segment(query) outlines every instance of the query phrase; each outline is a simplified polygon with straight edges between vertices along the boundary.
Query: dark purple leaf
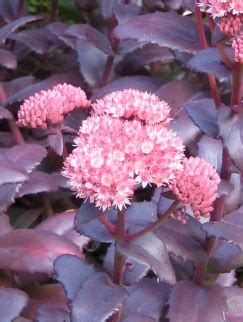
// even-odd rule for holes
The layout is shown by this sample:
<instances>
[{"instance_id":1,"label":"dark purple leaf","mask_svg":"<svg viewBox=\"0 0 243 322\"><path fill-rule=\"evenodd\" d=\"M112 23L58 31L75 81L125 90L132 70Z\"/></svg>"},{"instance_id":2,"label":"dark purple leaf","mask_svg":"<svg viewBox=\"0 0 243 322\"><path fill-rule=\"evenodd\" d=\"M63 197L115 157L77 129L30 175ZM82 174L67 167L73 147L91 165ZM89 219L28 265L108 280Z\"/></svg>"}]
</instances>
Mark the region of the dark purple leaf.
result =
<instances>
[{"instance_id":1,"label":"dark purple leaf","mask_svg":"<svg viewBox=\"0 0 243 322\"><path fill-rule=\"evenodd\" d=\"M1 287L0 290L0 298L1 316L1 320L4 322L10 322L12 321L19 316L24 307L27 305L28 301L28 297L26 293L17 289L11 288L5 288Z\"/></svg>"},{"instance_id":2,"label":"dark purple leaf","mask_svg":"<svg viewBox=\"0 0 243 322\"><path fill-rule=\"evenodd\" d=\"M51 148L55 151L57 155L61 156L63 152L63 147L64 145L62 132L60 131L57 132L59 133L50 133L48 136L48 142Z\"/></svg>"},{"instance_id":3,"label":"dark purple leaf","mask_svg":"<svg viewBox=\"0 0 243 322\"><path fill-rule=\"evenodd\" d=\"M243 308L242 304L243 298L243 290L237 286L230 286L232 287L227 287L223 288L224 296L226 297L227 307L228 307L227 314L227 321L232 322L241 322L243 317Z\"/></svg>"},{"instance_id":4,"label":"dark purple leaf","mask_svg":"<svg viewBox=\"0 0 243 322\"><path fill-rule=\"evenodd\" d=\"M171 218L165 223L162 225L164 226L170 230L171 230L171 234L176 235L179 233L182 234L188 238L189 238L200 244L203 244L205 240L206 236L205 232L202 229L202 224L197 220L190 216L188 216L187 223L186 225L175 219ZM163 213L161 210L164 203L165 203L165 199L163 198L160 203L159 207L160 211L159 213Z\"/></svg>"},{"instance_id":5,"label":"dark purple leaf","mask_svg":"<svg viewBox=\"0 0 243 322\"><path fill-rule=\"evenodd\" d=\"M75 256L69 255L64 255L58 257L55 261L54 268L56 275L57 280L61 283L65 291L68 300L71 302L74 300L79 290L85 283L89 278L95 274L94 268L90 265L89 265L79 258Z\"/></svg>"},{"instance_id":6,"label":"dark purple leaf","mask_svg":"<svg viewBox=\"0 0 243 322\"><path fill-rule=\"evenodd\" d=\"M53 177L49 174L44 172L34 171L33 172L29 174L28 181L23 184L22 185L16 197L19 198L25 195L32 194L36 194L42 192L54 192L58 190L58 187L55 182Z\"/></svg>"},{"instance_id":7,"label":"dark purple leaf","mask_svg":"<svg viewBox=\"0 0 243 322\"><path fill-rule=\"evenodd\" d=\"M187 67L192 70L198 72L214 75L219 79L225 80L229 80L228 79L230 75L230 71L221 61L220 55L218 49L214 47L215 48L209 47L211 48L204 49L195 54L187 63Z\"/></svg>"},{"instance_id":8,"label":"dark purple leaf","mask_svg":"<svg viewBox=\"0 0 243 322\"><path fill-rule=\"evenodd\" d=\"M169 228L162 224L156 231L156 236L160 238L161 240L166 246L168 253L181 258L185 261L190 261L196 264L200 264L207 259L207 257L202 245L189 236L184 233L179 231L175 232L174 230Z\"/></svg>"},{"instance_id":9,"label":"dark purple leaf","mask_svg":"<svg viewBox=\"0 0 243 322\"><path fill-rule=\"evenodd\" d=\"M88 201L85 201L80 207L77 212L77 214L75 218L75 226L76 226L87 223L92 220L104 214L104 213L102 210L95 206L95 204Z\"/></svg>"},{"instance_id":10,"label":"dark purple leaf","mask_svg":"<svg viewBox=\"0 0 243 322\"><path fill-rule=\"evenodd\" d=\"M54 22L47 25L46 29L52 33L54 35L61 41L65 43L65 44L73 49L75 49L75 47L76 39L69 37L65 36L65 32L69 27L70 25L67 24L62 22Z\"/></svg>"},{"instance_id":11,"label":"dark purple leaf","mask_svg":"<svg viewBox=\"0 0 243 322\"><path fill-rule=\"evenodd\" d=\"M93 86L97 86L97 85L100 80L102 76L107 58L107 55L105 54L97 48L92 44L83 39L79 38L78 38L76 42L76 48L78 56L78 59L80 67L80 72L83 77L88 84L93 87Z\"/></svg>"},{"instance_id":12,"label":"dark purple leaf","mask_svg":"<svg viewBox=\"0 0 243 322\"><path fill-rule=\"evenodd\" d=\"M241 179L241 175L238 173L232 173L228 182L231 184L232 189L226 196L224 200L224 206L223 213L226 214L227 214L237 209L242 201L242 194Z\"/></svg>"},{"instance_id":13,"label":"dark purple leaf","mask_svg":"<svg viewBox=\"0 0 243 322\"><path fill-rule=\"evenodd\" d=\"M0 49L0 65L9 69L16 69L17 65L17 60L15 56L11 51L3 49Z\"/></svg>"},{"instance_id":14,"label":"dark purple leaf","mask_svg":"<svg viewBox=\"0 0 243 322\"><path fill-rule=\"evenodd\" d=\"M171 321L177 321L184 322L188 321L195 322L222 322L226 321L225 314L226 316L227 306L222 289L218 285L204 286L199 286L189 281L182 281L177 283L175 287L172 290L171 295L169 301L169 310L167 316Z\"/></svg>"},{"instance_id":15,"label":"dark purple leaf","mask_svg":"<svg viewBox=\"0 0 243 322\"><path fill-rule=\"evenodd\" d=\"M18 183L26 181L28 178L27 173L22 169L18 167L8 159L5 155L6 154L0 154L0 185L8 183Z\"/></svg>"},{"instance_id":16,"label":"dark purple leaf","mask_svg":"<svg viewBox=\"0 0 243 322\"><path fill-rule=\"evenodd\" d=\"M159 321L161 314L168 299L170 292L170 287L164 283L160 283L155 279L144 278L144 279L134 286L128 287L129 296L125 300L123 306L123 310L124 314L131 313L139 313L147 317L153 318L153 321Z\"/></svg>"},{"instance_id":17,"label":"dark purple leaf","mask_svg":"<svg viewBox=\"0 0 243 322\"><path fill-rule=\"evenodd\" d=\"M116 3L113 9L113 11L117 20L118 24L120 24L124 23L138 15L140 12L140 7L134 4L122 4Z\"/></svg>"},{"instance_id":18,"label":"dark purple leaf","mask_svg":"<svg viewBox=\"0 0 243 322\"><path fill-rule=\"evenodd\" d=\"M123 276L123 280L125 285L132 285L136 284L145 276L146 276L150 268L149 265L145 265L137 262L133 260L130 258L126 263L124 270ZM107 272L112 276L113 276L114 268L114 264L115 250L114 243L112 243L109 247L106 254L104 258L103 265L106 271Z\"/></svg>"},{"instance_id":19,"label":"dark purple leaf","mask_svg":"<svg viewBox=\"0 0 243 322\"><path fill-rule=\"evenodd\" d=\"M159 62L163 64L171 63L174 59L174 55L172 53L169 49L162 47L159 46L155 44L148 44L143 47L139 48L132 52L125 55L121 63L116 67L120 74L121 74L125 73L123 71L131 73L135 73L143 69L145 66L150 64L154 62Z\"/></svg>"},{"instance_id":20,"label":"dark purple leaf","mask_svg":"<svg viewBox=\"0 0 243 322\"><path fill-rule=\"evenodd\" d=\"M29 209L20 214L16 219L13 224L14 228L16 229L23 228L27 228L31 226L39 217L43 212L44 210L44 208L32 208L34 209Z\"/></svg>"},{"instance_id":21,"label":"dark purple leaf","mask_svg":"<svg viewBox=\"0 0 243 322\"><path fill-rule=\"evenodd\" d=\"M3 214L1 214L0 217L0 235L3 235L13 230L12 226L10 225L9 218L7 215Z\"/></svg>"},{"instance_id":22,"label":"dark purple leaf","mask_svg":"<svg viewBox=\"0 0 243 322\"><path fill-rule=\"evenodd\" d=\"M186 52L193 53L197 52L200 47L199 44L197 30L195 24L191 18L187 17L183 17L172 12L163 13L159 12L149 14L145 14L141 16L135 17L126 23L117 26L114 30L114 34L119 40L131 39L135 39L141 42L146 41L146 42L155 43L159 45Z\"/></svg>"},{"instance_id":23,"label":"dark purple leaf","mask_svg":"<svg viewBox=\"0 0 243 322\"><path fill-rule=\"evenodd\" d=\"M127 295L127 293L124 287L113 284L109 277L103 273L97 273L90 277L78 292L74 300L71 305L71 314L73 322L87 321L100 322L104 322L113 314L115 309L121 306L123 301Z\"/></svg>"},{"instance_id":24,"label":"dark purple leaf","mask_svg":"<svg viewBox=\"0 0 243 322\"><path fill-rule=\"evenodd\" d=\"M236 210L229 215L224 216L222 220L219 222L209 222L204 224L203 227L204 231L210 236L212 236L234 242L236 244L243 250L243 223L242 219L243 213L243 207L240 207L240 208Z\"/></svg>"},{"instance_id":25,"label":"dark purple leaf","mask_svg":"<svg viewBox=\"0 0 243 322\"><path fill-rule=\"evenodd\" d=\"M132 202L131 206L127 209L125 213L126 219L126 228L128 228L135 225L139 225L143 226L153 222L157 220L157 206L156 202L152 201L145 201L141 202Z\"/></svg>"},{"instance_id":26,"label":"dark purple leaf","mask_svg":"<svg viewBox=\"0 0 243 322\"><path fill-rule=\"evenodd\" d=\"M17 15L18 3L20 2L17 0L1 0L0 12L0 16L7 22L9 22L15 19Z\"/></svg>"},{"instance_id":27,"label":"dark purple leaf","mask_svg":"<svg viewBox=\"0 0 243 322\"><path fill-rule=\"evenodd\" d=\"M56 48L56 46L54 43L55 38L48 30L42 29L30 29L32 30L27 30L21 31L17 33L12 34L7 38L13 40L20 42L35 52L42 55L50 53L50 52Z\"/></svg>"},{"instance_id":28,"label":"dark purple leaf","mask_svg":"<svg viewBox=\"0 0 243 322\"><path fill-rule=\"evenodd\" d=\"M14 199L17 192L21 185L19 184L11 184L13 183L9 184L0 185L0 213L1 213L6 210L9 205L14 202Z\"/></svg>"},{"instance_id":29,"label":"dark purple leaf","mask_svg":"<svg viewBox=\"0 0 243 322\"><path fill-rule=\"evenodd\" d=\"M84 108L80 109L77 109L73 111L65 117L63 131L69 133L77 135L76 134L79 129L79 128L81 125L83 120L87 119L87 116L88 118L90 112L90 108Z\"/></svg>"},{"instance_id":30,"label":"dark purple leaf","mask_svg":"<svg viewBox=\"0 0 243 322\"><path fill-rule=\"evenodd\" d=\"M209 99L205 98L197 101L191 101L185 104L184 107L185 107L187 111L189 116L198 127L205 133L212 137L216 137L218 133L217 118L218 115L215 104L213 99Z\"/></svg>"},{"instance_id":31,"label":"dark purple leaf","mask_svg":"<svg viewBox=\"0 0 243 322\"><path fill-rule=\"evenodd\" d=\"M51 76L45 80L34 84L31 83L31 84L21 88L20 90L15 92L14 94L9 97L5 103L6 104L12 104L16 102L19 102L41 91L42 90L47 90L58 84L68 83L73 85L76 86L82 86L83 84L80 79L80 77L76 74L70 72L70 73L55 74Z\"/></svg>"},{"instance_id":32,"label":"dark purple leaf","mask_svg":"<svg viewBox=\"0 0 243 322\"><path fill-rule=\"evenodd\" d=\"M112 10L115 3L115 0L100 0L98 1L99 7L99 9L101 14L104 19L107 19L112 17L113 11L114 10Z\"/></svg>"},{"instance_id":33,"label":"dark purple leaf","mask_svg":"<svg viewBox=\"0 0 243 322\"><path fill-rule=\"evenodd\" d=\"M226 36L222 33L221 32L219 29L217 24L216 24L214 29L212 33L211 40L212 47L213 46L217 45L216 44L225 40Z\"/></svg>"},{"instance_id":34,"label":"dark purple leaf","mask_svg":"<svg viewBox=\"0 0 243 322\"><path fill-rule=\"evenodd\" d=\"M69 27L65 32L66 35L79 38L78 39L84 40L89 43L96 47L104 53L108 55L113 55L113 53L110 42L109 41L101 32L94 28L88 25L84 24L77 24Z\"/></svg>"},{"instance_id":35,"label":"dark purple leaf","mask_svg":"<svg viewBox=\"0 0 243 322\"><path fill-rule=\"evenodd\" d=\"M0 106L0 119L12 119L12 115L8 110L3 107Z\"/></svg>"},{"instance_id":36,"label":"dark purple leaf","mask_svg":"<svg viewBox=\"0 0 243 322\"><path fill-rule=\"evenodd\" d=\"M0 268L18 272L40 273L44 273L51 276L53 269L53 262L57 256L64 254L72 254L81 257L83 256L77 246L62 236L57 235L52 232L22 229L20 230L15 230L4 235L0 236Z\"/></svg>"},{"instance_id":37,"label":"dark purple leaf","mask_svg":"<svg viewBox=\"0 0 243 322\"><path fill-rule=\"evenodd\" d=\"M222 141L219 139L213 139L206 135L203 135L203 136L198 143L198 157L199 157L207 161L214 166L216 170L220 173L222 165L222 161L223 149Z\"/></svg>"},{"instance_id":38,"label":"dark purple leaf","mask_svg":"<svg viewBox=\"0 0 243 322\"><path fill-rule=\"evenodd\" d=\"M161 86L155 93L160 99L165 101L170 105L172 109L171 113L172 117L175 117L181 110L183 105L190 100L197 94L199 90L198 85L193 82L192 81L187 79L182 79L184 80L179 80L173 81Z\"/></svg>"},{"instance_id":39,"label":"dark purple leaf","mask_svg":"<svg viewBox=\"0 0 243 322\"><path fill-rule=\"evenodd\" d=\"M195 0L183 0L183 6L189 10L193 12L194 12L196 5L197 1Z\"/></svg>"},{"instance_id":40,"label":"dark purple leaf","mask_svg":"<svg viewBox=\"0 0 243 322\"><path fill-rule=\"evenodd\" d=\"M48 322L46 321L58 322L62 321L63 322L70 322L70 314L66 311L62 310L64 309L50 307L48 306L41 306L38 310L37 315L36 322Z\"/></svg>"},{"instance_id":41,"label":"dark purple leaf","mask_svg":"<svg viewBox=\"0 0 243 322\"><path fill-rule=\"evenodd\" d=\"M26 76L22 77L16 78L9 82L4 82L3 85L4 91L7 98L7 99L14 94L28 86L32 84L33 84L35 78L32 76Z\"/></svg>"},{"instance_id":42,"label":"dark purple leaf","mask_svg":"<svg viewBox=\"0 0 243 322\"><path fill-rule=\"evenodd\" d=\"M183 0L163 0L164 4L165 2L166 8L167 8L171 10L179 10L182 4Z\"/></svg>"},{"instance_id":43,"label":"dark purple leaf","mask_svg":"<svg viewBox=\"0 0 243 322\"><path fill-rule=\"evenodd\" d=\"M129 76L118 79L117 79L111 82L105 86L97 90L95 90L93 96L92 95L92 100L94 100L99 99L112 92L115 91L132 88L137 89L141 91L155 92L161 85L161 81L155 78L150 77L146 76Z\"/></svg>"},{"instance_id":44,"label":"dark purple leaf","mask_svg":"<svg viewBox=\"0 0 243 322\"><path fill-rule=\"evenodd\" d=\"M195 264L192 263L194 262L188 261L185 262L181 257L175 257L175 256L171 254L170 257L170 261L172 265L175 272L176 278L178 280L193 280L194 275L195 271Z\"/></svg>"},{"instance_id":45,"label":"dark purple leaf","mask_svg":"<svg viewBox=\"0 0 243 322\"><path fill-rule=\"evenodd\" d=\"M216 274L221 273L225 273L230 272L235 269L235 268L240 267L243 265L243 254L241 250L238 246L233 243L228 242L230 243L225 243L221 244L214 250L210 259L208 268L209 272L216 273Z\"/></svg>"},{"instance_id":46,"label":"dark purple leaf","mask_svg":"<svg viewBox=\"0 0 243 322\"><path fill-rule=\"evenodd\" d=\"M77 221L75 217L75 221L74 223L75 229L78 233L82 235L87 236L96 241L101 242L107 243L112 242L114 238L100 222L98 219L94 219L88 222L84 223L79 223L79 218ZM116 213L114 212L109 212L108 214L108 218L113 224L116 220Z\"/></svg>"},{"instance_id":47,"label":"dark purple leaf","mask_svg":"<svg viewBox=\"0 0 243 322\"><path fill-rule=\"evenodd\" d=\"M79 234L75 231L74 230L74 220L76 213L76 211L68 211L61 213L53 216L41 222L36 228L38 230L46 231L50 231L59 235L62 235L69 239L73 242L81 249L89 242L89 238L86 237Z\"/></svg>"},{"instance_id":48,"label":"dark purple leaf","mask_svg":"<svg viewBox=\"0 0 243 322\"><path fill-rule=\"evenodd\" d=\"M15 31L20 27L30 22L38 21L39 20L43 18L39 16L25 16L18 18L18 19L8 23L8 24L0 28L0 43L4 43L9 35Z\"/></svg>"},{"instance_id":49,"label":"dark purple leaf","mask_svg":"<svg viewBox=\"0 0 243 322\"><path fill-rule=\"evenodd\" d=\"M68 307L67 302L64 291L61 285L56 283L51 283L53 284L32 285L26 289L27 294L28 294L30 299L28 305L22 314L25 316L31 318L31 320L36 321L38 309L41 307L48 306L54 309L60 309L64 311L68 311ZM30 277L28 274L28 278Z\"/></svg>"},{"instance_id":50,"label":"dark purple leaf","mask_svg":"<svg viewBox=\"0 0 243 322\"><path fill-rule=\"evenodd\" d=\"M228 150L231 158L235 164L237 168L239 168L242 172L243 170L243 165L242 161L243 153L243 146L241 138L241 125L240 118L238 114L232 114L231 109L226 106L222 106L224 107L220 108L219 113L218 124L220 133L223 139L224 145Z\"/></svg>"},{"instance_id":51,"label":"dark purple leaf","mask_svg":"<svg viewBox=\"0 0 243 322\"><path fill-rule=\"evenodd\" d=\"M178 135L182 140L184 145L188 147L190 147L194 145L198 137L201 133L200 129L195 125L184 110L182 110L176 118L170 123L169 127L177 133Z\"/></svg>"},{"instance_id":52,"label":"dark purple leaf","mask_svg":"<svg viewBox=\"0 0 243 322\"><path fill-rule=\"evenodd\" d=\"M46 149L45 149L39 145L35 144L21 144L7 150L5 154L11 163L16 164L18 168L28 173L32 171L32 169L38 165L43 159L47 154L47 153Z\"/></svg>"},{"instance_id":53,"label":"dark purple leaf","mask_svg":"<svg viewBox=\"0 0 243 322\"><path fill-rule=\"evenodd\" d=\"M176 281L174 271L170 262L166 247L163 241L162 241L152 233L147 233L147 234L134 240L130 242L120 242L117 246L118 251L125 255L128 259L131 258L138 262L149 266L159 278L161 281L165 281L173 285Z\"/></svg>"}]
</instances>

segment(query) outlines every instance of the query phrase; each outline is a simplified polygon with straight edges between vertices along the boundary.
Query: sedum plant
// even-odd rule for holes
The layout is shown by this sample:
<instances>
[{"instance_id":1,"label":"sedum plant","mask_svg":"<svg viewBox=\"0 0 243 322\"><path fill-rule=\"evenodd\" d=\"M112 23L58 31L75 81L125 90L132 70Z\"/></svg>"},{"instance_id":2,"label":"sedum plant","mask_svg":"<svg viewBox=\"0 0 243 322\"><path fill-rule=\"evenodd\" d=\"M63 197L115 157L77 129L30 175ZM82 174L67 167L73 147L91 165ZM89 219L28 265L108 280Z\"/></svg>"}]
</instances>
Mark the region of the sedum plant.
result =
<instances>
[{"instance_id":1,"label":"sedum plant","mask_svg":"<svg viewBox=\"0 0 243 322\"><path fill-rule=\"evenodd\" d=\"M130 322L158 321L184 322L243 321L242 301L243 233L243 219L241 173L243 169L242 128L242 1L180 0L171 1L111 0L76 0L71 3L81 21L70 24L70 14L65 18L62 8L64 2L53 0L48 3L50 14L39 12L31 16L28 11L36 12L28 2L20 0L8 1L2 0L0 7L0 63L1 67L0 100L0 293L1 321Z\"/></svg>"}]
</instances>

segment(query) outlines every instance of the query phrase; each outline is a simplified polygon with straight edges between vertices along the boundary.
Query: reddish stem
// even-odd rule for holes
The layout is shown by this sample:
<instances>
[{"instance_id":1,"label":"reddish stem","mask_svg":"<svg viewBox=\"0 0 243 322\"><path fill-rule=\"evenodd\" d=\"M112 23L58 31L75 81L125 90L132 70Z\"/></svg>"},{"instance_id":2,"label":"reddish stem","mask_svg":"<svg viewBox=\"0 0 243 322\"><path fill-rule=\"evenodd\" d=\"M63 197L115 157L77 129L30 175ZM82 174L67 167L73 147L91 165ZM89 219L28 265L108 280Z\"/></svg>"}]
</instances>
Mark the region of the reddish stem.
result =
<instances>
[{"instance_id":1,"label":"reddish stem","mask_svg":"<svg viewBox=\"0 0 243 322\"><path fill-rule=\"evenodd\" d=\"M119 284L117 285L122 285L123 281L123 274L125 261L124 257L116 248L115 252L114 265L114 278L113 276L114 283ZM125 233L125 215L124 210L120 210L122 211L118 211L117 216L117 223L116 232L117 236L116 237L117 243L118 243L124 239Z\"/></svg>"},{"instance_id":2,"label":"reddish stem","mask_svg":"<svg viewBox=\"0 0 243 322\"><path fill-rule=\"evenodd\" d=\"M241 80L243 69L243 64L239 63L235 63L233 67L233 71L232 76L233 77L232 84L232 90L231 103L231 107L233 107L235 105L239 105L241 100L241 96L242 86Z\"/></svg>"},{"instance_id":3,"label":"reddish stem","mask_svg":"<svg viewBox=\"0 0 243 322\"><path fill-rule=\"evenodd\" d=\"M57 8L58 0L52 0L51 16L51 22L54 22L56 19L57 12Z\"/></svg>"},{"instance_id":4,"label":"reddish stem","mask_svg":"<svg viewBox=\"0 0 243 322\"><path fill-rule=\"evenodd\" d=\"M16 120L8 120L8 124L12 134L13 134L14 137L17 144L24 144L25 142L22 134L20 130L15 121Z\"/></svg>"},{"instance_id":5,"label":"reddish stem","mask_svg":"<svg viewBox=\"0 0 243 322\"><path fill-rule=\"evenodd\" d=\"M158 220L150 225L151 226L146 227L140 231L137 232L129 235L126 235L124 238L125 241L131 241L140 237L146 234L147 233L152 231L158 228L158 227L169 219L171 215L175 210L180 202L179 200L175 200L168 210L167 210L165 214L160 216Z\"/></svg>"},{"instance_id":6,"label":"reddish stem","mask_svg":"<svg viewBox=\"0 0 243 322\"><path fill-rule=\"evenodd\" d=\"M108 56L104 70L102 77L99 84L99 87L102 87L107 83L110 73L113 63L114 59L114 56Z\"/></svg>"},{"instance_id":7,"label":"reddish stem","mask_svg":"<svg viewBox=\"0 0 243 322\"><path fill-rule=\"evenodd\" d=\"M24 11L25 0L19 0L17 11L17 18L21 17L23 15Z\"/></svg>"},{"instance_id":8,"label":"reddish stem","mask_svg":"<svg viewBox=\"0 0 243 322\"><path fill-rule=\"evenodd\" d=\"M224 42L220 42L216 44L216 46L219 51L221 58L222 62L230 69L234 68L231 60L227 54L225 50ZM206 14L209 25L209 27L212 34L214 32L215 26L214 21L211 15L207 13L208 14Z\"/></svg>"},{"instance_id":9,"label":"reddish stem","mask_svg":"<svg viewBox=\"0 0 243 322\"><path fill-rule=\"evenodd\" d=\"M197 6L195 12L195 13L197 29L198 31L199 40L201 48L204 49L208 48L208 45L205 33L202 19L200 10ZM216 107L219 107L221 104L221 100L219 95L217 86L216 79L214 75L208 75L208 77L211 93L215 103Z\"/></svg>"},{"instance_id":10,"label":"reddish stem","mask_svg":"<svg viewBox=\"0 0 243 322\"><path fill-rule=\"evenodd\" d=\"M116 231L116 226L107 219L106 215L103 215L99 217L99 221L101 222L104 227L105 225L105 227L111 235L115 235Z\"/></svg>"}]
</instances>

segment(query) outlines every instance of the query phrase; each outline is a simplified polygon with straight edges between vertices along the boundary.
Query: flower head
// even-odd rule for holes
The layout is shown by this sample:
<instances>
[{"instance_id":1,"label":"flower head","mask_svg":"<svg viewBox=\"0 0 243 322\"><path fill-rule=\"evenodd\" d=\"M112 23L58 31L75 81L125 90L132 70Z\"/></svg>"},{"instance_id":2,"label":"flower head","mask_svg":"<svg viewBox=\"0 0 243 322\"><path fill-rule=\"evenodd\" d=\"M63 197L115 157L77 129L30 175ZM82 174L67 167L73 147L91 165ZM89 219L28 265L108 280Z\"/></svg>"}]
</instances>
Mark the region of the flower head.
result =
<instances>
[{"instance_id":1,"label":"flower head","mask_svg":"<svg viewBox=\"0 0 243 322\"><path fill-rule=\"evenodd\" d=\"M217 24L220 31L224 34L229 37L232 37L236 35L240 31L241 25L243 21L243 17L240 15L234 15L229 13L225 16L220 18Z\"/></svg>"},{"instance_id":2,"label":"flower head","mask_svg":"<svg viewBox=\"0 0 243 322\"><path fill-rule=\"evenodd\" d=\"M154 124L159 123L165 125L169 123L171 119L169 118L170 108L168 104L164 101L160 101L160 100L156 95L134 89L126 89L122 91L117 91L107 95L103 98L96 101L93 106L95 113L101 115L105 113L110 115L114 117L121 117L125 119L138 119L145 122L147 124Z\"/></svg>"},{"instance_id":3,"label":"flower head","mask_svg":"<svg viewBox=\"0 0 243 322\"><path fill-rule=\"evenodd\" d=\"M165 128L161 125L150 126L144 125L138 120L128 121L106 115L99 116L93 115L83 122L79 132L79 136L75 140L76 147L66 160L63 175L69 179L69 185L77 194L80 198L88 198L98 206L104 210L114 205L120 209L127 204L130 204L129 198L133 197L134 189L137 183L153 183L160 185L168 182L174 178L174 173L181 168L181 163L184 148L180 139L176 137L174 132Z\"/></svg>"},{"instance_id":4,"label":"flower head","mask_svg":"<svg viewBox=\"0 0 243 322\"><path fill-rule=\"evenodd\" d=\"M76 108L84 107L88 107L90 103L87 99L85 92L81 89L68 84L62 84L55 86L50 90L45 91L43 90L39 93L37 93L33 96L30 97L23 102L18 113L18 120L17 122L19 126L26 126L34 128L38 127L43 128L47 128L47 123L54 124L58 123L63 121L64 115L70 112Z\"/></svg>"},{"instance_id":5,"label":"flower head","mask_svg":"<svg viewBox=\"0 0 243 322\"><path fill-rule=\"evenodd\" d=\"M183 161L183 170L177 172L175 179L171 183L170 187L173 192L182 203L186 206L192 205L191 206L194 214L196 218L204 217L208 217L213 210L212 205L217 196L217 188L220 181L220 178L213 166L204 160L197 157L196 158L190 157L189 159L185 158Z\"/></svg>"},{"instance_id":6,"label":"flower head","mask_svg":"<svg viewBox=\"0 0 243 322\"><path fill-rule=\"evenodd\" d=\"M242 14L243 12L243 4L242 0L199 0L198 5L198 6L202 7L205 11L209 13L214 17L220 17L224 16L228 13L236 14Z\"/></svg>"},{"instance_id":7,"label":"flower head","mask_svg":"<svg viewBox=\"0 0 243 322\"><path fill-rule=\"evenodd\" d=\"M236 61L242 64L243 62L243 39L242 35L235 37L232 42L232 46L234 54L235 61Z\"/></svg>"}]
</instances>

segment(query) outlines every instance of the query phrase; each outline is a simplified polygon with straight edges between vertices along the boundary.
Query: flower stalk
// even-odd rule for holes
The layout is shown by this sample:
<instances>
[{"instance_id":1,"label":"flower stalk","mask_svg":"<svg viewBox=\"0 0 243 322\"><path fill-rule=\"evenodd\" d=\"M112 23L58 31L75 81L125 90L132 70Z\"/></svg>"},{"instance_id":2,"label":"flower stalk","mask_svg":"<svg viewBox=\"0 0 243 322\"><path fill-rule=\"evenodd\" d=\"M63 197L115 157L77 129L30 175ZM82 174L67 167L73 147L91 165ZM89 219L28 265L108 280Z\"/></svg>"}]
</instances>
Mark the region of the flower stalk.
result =
<instances>
[{"instance_id":1,"label":"flower stalk","mask_svg":"<svg viewBox=\"0 0 243 322\"><path fill-rule=\"evenodd\" d=\"M200 45L202 49L204 49L208 48L208 45L205 33L202 19L200 9L197 7L196 6L195 12L196 22L198 33ZM215 104L217 108L221 105L221 100L218 91L216 79L214 75L208 75L208 77L211 93L214 100Z\"/></svg>"}]
</instances>

